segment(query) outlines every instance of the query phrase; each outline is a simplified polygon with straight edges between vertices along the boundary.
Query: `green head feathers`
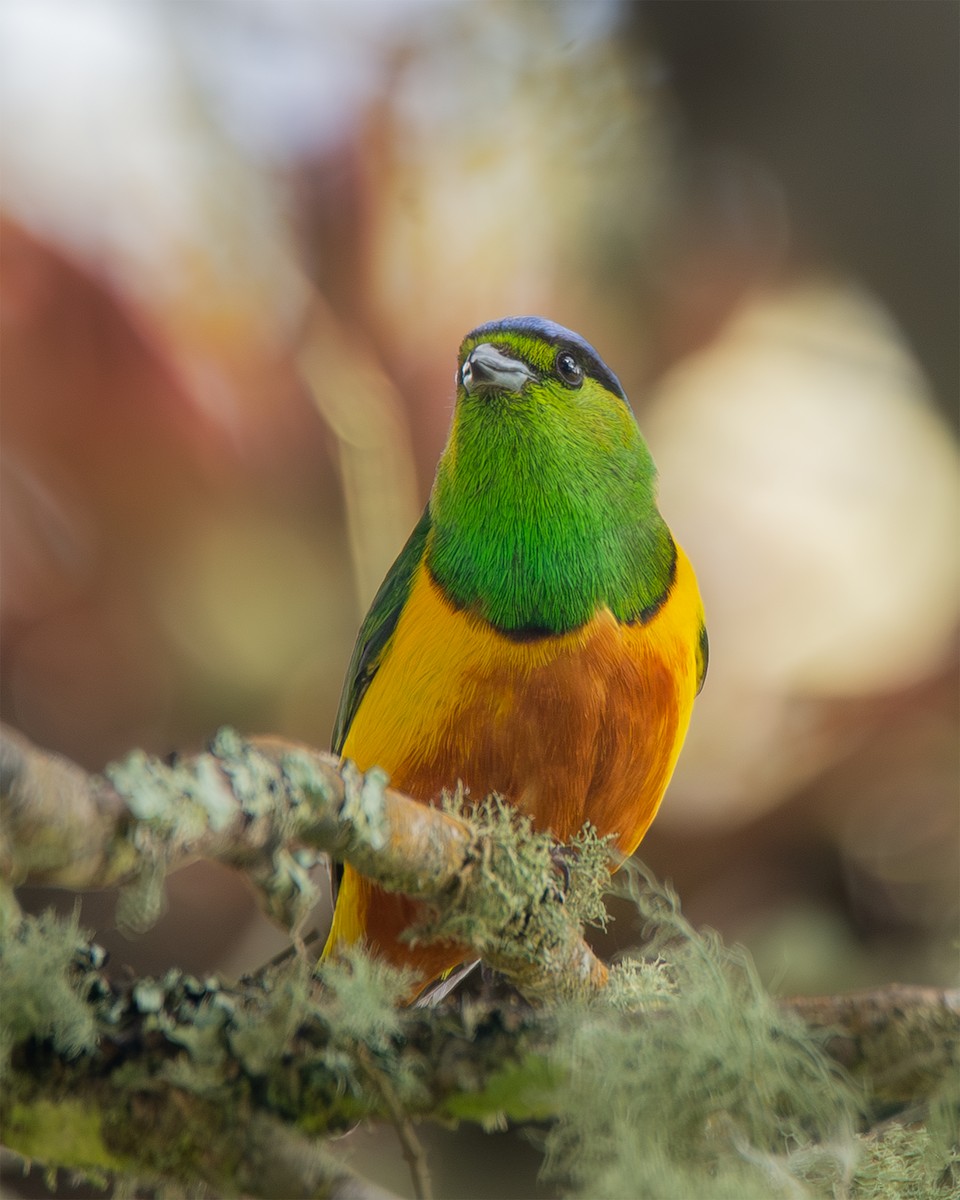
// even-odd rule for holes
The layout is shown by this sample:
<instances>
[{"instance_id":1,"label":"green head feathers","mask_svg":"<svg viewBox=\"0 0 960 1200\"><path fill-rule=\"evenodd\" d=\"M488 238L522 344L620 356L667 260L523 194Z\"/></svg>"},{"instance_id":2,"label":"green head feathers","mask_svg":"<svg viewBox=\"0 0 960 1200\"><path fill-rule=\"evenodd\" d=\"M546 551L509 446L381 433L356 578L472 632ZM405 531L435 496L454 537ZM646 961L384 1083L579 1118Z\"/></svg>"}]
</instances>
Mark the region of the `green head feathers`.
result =
<instances>
[{"instance_id":1,"label":"green head feathers","mask_svg":"<svg viewBox=\"0 0 960 1200\"><path fill-rule=\"evenodd\" d=\"M589 344L573 332L541 318L521 316L479 326L464 339L459 354L456 408L449 439L438 468L429 508L432 533L427 546L428 566L451 600L514 636L532 636L569 631L589 621L598 607L608 606L621 621L646 620L664 600L673 578L677 550L656 505L654 464L618 381Z\"/></svg>"}]
</instances>

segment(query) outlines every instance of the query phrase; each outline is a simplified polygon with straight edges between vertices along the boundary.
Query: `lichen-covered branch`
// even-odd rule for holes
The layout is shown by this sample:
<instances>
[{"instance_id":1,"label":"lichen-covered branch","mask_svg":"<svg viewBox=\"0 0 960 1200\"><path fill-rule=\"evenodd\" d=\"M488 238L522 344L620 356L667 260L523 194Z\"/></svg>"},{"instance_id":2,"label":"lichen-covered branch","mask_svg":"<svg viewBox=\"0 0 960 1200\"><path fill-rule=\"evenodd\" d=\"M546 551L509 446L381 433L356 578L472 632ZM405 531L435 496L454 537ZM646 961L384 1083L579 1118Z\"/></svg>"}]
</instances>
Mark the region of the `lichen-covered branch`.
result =
<instances>
[{"instance_id":1,"label":"lichen-covered branch","mask_svg":"<svg viewBox=\"0 0 960 1200\"><path fill-rule=\"evenodd\" d=\"M7 881L87 890L136 882L160 868L166 873L199 856L242 868L254 879L277 917L294 922L301 891L309 888L297 848L313 848L349 858L394 886L429 892L449 887L463 868L472 843L469 827L452 815L436 813L387 788L384 774L375 770L364 775L332 755L273 738L244 740L231 730L221 730L206 752L165 762L136 751L100 775L87 773L61 756L38 749L23 736L4 728L0 737L0 776L5 816L0 866Z\"/></svg>"},{"instance_id":2,"label":"lichen-covered branch","mask_svg":"<svg viewBox=\"0 0 960 1200\"><path fill-rule=\"evenodd\" d=\"M544 1121L547 1169L568 1195L705 1194L705 1179L721 1194L764 1198L772 1193L861 1198L890 1194L949 1196L960 1178L960 1156L955 1148L960 1013L956 994L911 988L776 1003L764 992L745 954L689 927L673 894L629 869L618 873L644 924L644 955L605 971L583 944L578 922L598 918L601 884L608 881L606 847L586 833L570 863L570 885L561 896L549 842L494 798L462 816L454 798L447 809L431 809L390 790L379 771L363 775L334 757L271 739L246 741L225 730L206 753L166 764L138 753L96 777L10 733L0 742L4 811L0 864L6 882L54 883L79 888L124 884L128 920L143 925L156 910L166 872L200 854L233 865L255 880L269 909L293 926L313 899L308 869L321 849L346 859L366 873L429 902L435 916L414 936L444 936L471 944L542 1006L460 1001L429 1010L406 1008L410 980L357 952L318 969L302 955L232 987L171 971L162 979L116 983L103 974L101 956L69 921L24 917L10 907L0 926L0 1062L7 1070L0 1098L0 1137L15 1150L50 1166L210 1187L220 1194L385 1200L381 1192L349 1171L319 1139L364 1118L393 1123L415 1144L410 1123L417 1120Z\"/></svg>"},{"instance_id":3,"label":"lichen-covered branch","mask_svg":"<svg viewBox=\"0 0 960 1200\"><path fill-rule=\"evenodd\" d=\"M917 1101L934 1089L944 1078L944 1064L960 1064L960 990L895 984L845 994L813 997L795 996L780 1001L782 1006L795 1012L809 1028L826 1034L825 1050L854 1075L869 1077L870 1092L879 1102L896 1108Z\"/></svg>"},{"instance_id":4,"label":"lichen-covered branch","mask_svg":"<svg viewBox=\"0 0 960 1200\"><path fill-rule=\"evenodd\" d=\"M544 999L603 985L607 972L581 937L578 904L560 904L548 841L542 838L518 875L516 818L504 805L487 805L480 823L422 804L389 788L384 774L376 769L363 773L335 756L274 738L243 739L231 730L221 730L207 752L167 762L137 752L95 776L60 757L40 750L21 735L4 729L0 741L0 777L4 810L0 865L4 881L89 889L124 884L118 918L129 927L146 928L160 912L165 874L194 858L205 857L242 869L258 888L269 913L294 930L317 896L308 871L321 852L346 861L384 886L434 904L440 916L432 935L447 936L456 928L458 940L473 947L528 995ZM581 872L587 893L597 890L587 878L596 866Z\"/></svg>"},{"instance_id":5,"label":"lichen-covered branch","mask_svg":"<svg viewBox=\"0 0 960 1200\"><path fill-rule=\"evenodd\" d=\"M71 888L105 887L129 877L136 869L136 851L119 834L126 813L123 799L105 778L93 777L64 757L37 749L23 734L0 725L0 800L3 806L3 823L0 829L0 872L7 883L44 883Z\"/></svg>"},{"instance_id":6,"label":"lichen-covered branch","mask_svg":"<svg viewBox=\"0 0 960 1200\"><path fill-rule=\"evenodd\" d=\"M315 972L297 958L231 987L170 971L162 979L115 983L104 974L100 955L71 922L29 917L2 938L0 1058L9 1064L0 1098L0 1137L24 1156L74 1169L185 1183L203 1182L222 1194L385 1199L371 1185L351 1174L321 1140L359 1120L550 1121L576 1162L583 1156L581 1121L625 1121L635 1105L656 1112L679 1162L719 1147L736 1157L749 1137L763 1166L765 1121L791 1145L799 1136L848 1137L857 1110L894 1111L884 1081L893 1067L914 1085L895 1108L914 1112L949 1088L957 1069L956 998L932 992L916 997L871 993L871 1008L903 1011L906 1021L935 1007L953 1015L938 1043L905 1039L894 1062L889 1044L858 1063L864 1090L856 1094L823 1056L819 1041L797 1019L804 1001L771 1002L735 953L687 931L675 921L669 931L678 952L672 965L657 957L615 967L610 987L590 999L548 1007L462 1002L428 1010L403 1006L404 975L358 955ZM863 1020L855 1005L813 1002L815 1034L825 1013L837 1035L852 1034ZM809 1145L807 1157L854 1154Z\"/></svg>"},{"instance_id":7,"label":"lichen-covered branch","mask_svg":"<svg viewBox=\"0 0 960 1200\"><path fill-rule=\"evenodd\" d=\"M357 1120L464 1116L472 1103L476 1116L502 1111L520 1119L533 1114L523 1096L543 1086L544 1067L529 1064L549 1043L549 1020L530 1008L511 1013L407 1008L400 1004L407 983L403 974L360 956L324 967L319 978L305 962L295 959L230 988L171 971L162 979L115 983L102 971L102 956L82 938L74 922L28 918L2 938L0 1059L9 1063L0 1100L0 1133L5 1144L28 1158L80 1170L97 1170L184 1182L202 1181L220 1191L268 1197L375 1195L323 1149L319 1135L349 1128Z\"/></svg>"}]
</instances>

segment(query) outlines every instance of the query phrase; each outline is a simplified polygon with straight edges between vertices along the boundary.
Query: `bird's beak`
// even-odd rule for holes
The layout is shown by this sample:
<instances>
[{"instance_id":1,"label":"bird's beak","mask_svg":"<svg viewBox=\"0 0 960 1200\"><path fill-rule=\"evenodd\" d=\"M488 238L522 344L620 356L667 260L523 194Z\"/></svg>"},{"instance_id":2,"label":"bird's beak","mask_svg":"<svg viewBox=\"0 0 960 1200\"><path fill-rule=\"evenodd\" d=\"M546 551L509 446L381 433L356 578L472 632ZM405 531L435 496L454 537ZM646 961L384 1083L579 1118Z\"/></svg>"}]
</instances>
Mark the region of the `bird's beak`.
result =
<instances>
[{"instance_id":1,"label":"bird's beak","mask_svg":"<svg viewBox=\"0 0 960 1200\"><path fill-rule=\"evenodd\" d=\"M465 361L461 371L461 379L466 392L471 395L480 390L493 389L518 393L526 383L536 378L535 374L524 362L504 354L487 342L475 347Z\"/></svg>"}]
</instances>

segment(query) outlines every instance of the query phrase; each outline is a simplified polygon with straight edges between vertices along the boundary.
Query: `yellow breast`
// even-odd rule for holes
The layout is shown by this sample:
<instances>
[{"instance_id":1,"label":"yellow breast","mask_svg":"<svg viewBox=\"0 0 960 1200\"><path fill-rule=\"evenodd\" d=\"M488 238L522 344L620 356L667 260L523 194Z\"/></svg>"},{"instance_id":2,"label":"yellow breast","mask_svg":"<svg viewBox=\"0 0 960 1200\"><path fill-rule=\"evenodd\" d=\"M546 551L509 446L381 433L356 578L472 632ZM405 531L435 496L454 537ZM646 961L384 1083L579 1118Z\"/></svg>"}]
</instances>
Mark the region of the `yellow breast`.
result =
<instances>
[{"instance_id":1,"label":"yellow breast","mask_svg":"<svg viewBox=\"0 0 960 1200\"><path fill-rule=\"evenodd\" d=\"M654 814L679 754L697 686L697 649L703 614L695 579L686 556L678 549L677 571L670 596L650 622L621 625L607 609L574 633L525 641L507 638L476 617L453 607L421 564L384 660L361 703L342 750L364 770L376 763L388 772L395 786L429 802L461 781L476 797L497 790L562 840L570 836L589 818L602 833L616 833L622 850L628 854L640 840Z\"/></svg>"},{"instance_id":2,"label":"yellow breast","mask_svg":"<svg viewBox=\"0 0 960 1200\"><path fill-rule=\"evenodd\" d=\"M475 798L497 791L563 842L590 820L602 835L613 834L622 853L631 854L652 821L675 765L688 724L700 672L701 603L693 571L679 546L677 568L670 596L648 622L622 625L605 609L583 628L562 636L513 641L450 603L422 564L383 660L358 708L342 750L364 770L379 764L395 786L429 803L461 781ZM445 942L411 946L401 936L422 915L415 901L385 892L347 867L324 955L361 939L389 961L415 970L419 987L463 960L464 949Z\"/></svg>"}]
</instances>

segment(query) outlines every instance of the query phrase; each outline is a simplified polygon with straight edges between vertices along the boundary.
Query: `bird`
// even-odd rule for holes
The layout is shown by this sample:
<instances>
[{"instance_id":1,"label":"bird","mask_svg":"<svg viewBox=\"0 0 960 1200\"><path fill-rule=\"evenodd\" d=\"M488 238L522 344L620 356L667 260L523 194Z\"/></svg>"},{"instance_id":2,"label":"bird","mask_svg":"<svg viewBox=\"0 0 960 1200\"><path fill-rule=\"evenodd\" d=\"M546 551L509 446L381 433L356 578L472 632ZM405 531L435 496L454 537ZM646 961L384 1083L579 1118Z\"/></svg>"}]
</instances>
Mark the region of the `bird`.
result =
<instances>
[{"instance_id":1,"label":"bird","mask_svg":"<svg viewBox=\"0 0 960 1200\"><path fill-rule=\"evenodd\" d=\"M653 820L674 769L707 668L708 646L703 607L694 570L657 508L655 464L619 381L584 337L541 316L518 316L481 324L465 337L459 349L453 419L425 510L377 593L359 631L336 716L332 749L364 770L380 766L395 787L430 805L457 788L474 799L497 793L562 846L588 822L625 857L633 853ZM382 888L347 865L340 867L332 925L321 958L333 958L355 943L413 974L416 993L463 962L465 948L441 941L412 944L402 934L426 914L420 902Z\"/></svg>"}]
</instances>

